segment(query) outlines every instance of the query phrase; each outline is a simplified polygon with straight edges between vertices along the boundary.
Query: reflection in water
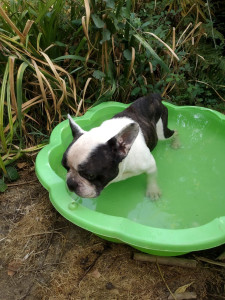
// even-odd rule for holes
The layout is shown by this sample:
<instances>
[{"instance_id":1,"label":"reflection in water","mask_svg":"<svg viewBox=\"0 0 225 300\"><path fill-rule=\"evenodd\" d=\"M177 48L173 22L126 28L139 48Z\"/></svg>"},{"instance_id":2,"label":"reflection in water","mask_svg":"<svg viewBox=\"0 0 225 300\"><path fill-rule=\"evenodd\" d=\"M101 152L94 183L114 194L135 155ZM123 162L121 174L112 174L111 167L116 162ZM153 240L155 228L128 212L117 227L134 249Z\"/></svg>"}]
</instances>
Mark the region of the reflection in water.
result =
<instances>
[{"instance_id":1,"label":"reflection in water","mask_svg":"<svg viewBox=\"0 0 225 300\"><path fill-rule=\"evenodd\" d=\"M146 179L145 175L134 177L122 182L115 183L107 187L97 199L82 199L71 193L71 198L82 205L105 214L127 218L135 222L154 227L172 229L196 227L209 222L213 219L224 215L225 209L225 195L224 190L225 174L224 170L225 164L225 157L224 152L225 146L224 131L224 127L215 125L209 114L192 114L183 112L174 117L168 127L178 130L181 143L181 148L177 150L171 149L170 145L170 141L159 142L153 153L157 163L158 169L158 181L163 194L159 200L154 202L145 197Z\"/></svg>"},{"instance_id":2,"label":"reflection in water","mask_svg":"<svg viewBox=\"0 0 225 300\"><path fill-rule=\"evenodd\" d=\"M137 205L134 209L129 212L127 217L132 220L141 224L146 225L154 224L155 227L166 228L168 228L168 224L171 229L178 228L181 223L181 218L180 221L178 216L178 219L174 213L170 213L163 209L163 204L164 200L160 202L161 201L154 202L152 201L148 198L144 197L143 201L137 204Z\"/></svg>"},{"instance_id":3,"label":"reflection in water","mask_svg":"<svg viewBox=\"0 0 225 300\"><path fill-rule=\"evenodd\" d=\"M86 207L87 207L92 210L96 210L97 203L97 199L96 198L92 199L88 198L84 198L78 197L77 202L82 205Z\"/></svg>"}]
</instances>

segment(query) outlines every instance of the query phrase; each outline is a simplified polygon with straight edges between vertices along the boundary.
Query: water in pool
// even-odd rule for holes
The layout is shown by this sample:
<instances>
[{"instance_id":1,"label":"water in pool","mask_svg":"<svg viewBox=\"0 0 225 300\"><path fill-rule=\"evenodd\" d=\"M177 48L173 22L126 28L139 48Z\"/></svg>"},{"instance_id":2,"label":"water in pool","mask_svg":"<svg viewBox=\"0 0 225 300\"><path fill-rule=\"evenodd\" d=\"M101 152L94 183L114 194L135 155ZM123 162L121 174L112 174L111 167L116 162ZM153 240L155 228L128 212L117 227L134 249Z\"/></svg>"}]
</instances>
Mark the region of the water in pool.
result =
<instances>
[{"instance_id":1,"label":"water in pool","mask_svg":"<svg viewBox=\"0 0 225 300\"><path fill-rule=\"evenodd\" d=\"M205 224L217 217L223 216L225 212L225 191L224 187L225 183L225 137L224 126L220 126L214 120L215 116L209 112L204 114L194 112L180 112L172 111L169 117L169 128L178 130L181 146L178 150L171 149L170 140L159 142L153 153L157 163L158 169L158 182L163 195L158 201L153 201L145 197L146 179L145 174L108 186L97 199L78 199L79 203L91 209L106 214L123 217L148 226L162 228L175 229L195 227ZM76 195L73 194L72 198L76 199Z\"/></svg>"}]
</instances>

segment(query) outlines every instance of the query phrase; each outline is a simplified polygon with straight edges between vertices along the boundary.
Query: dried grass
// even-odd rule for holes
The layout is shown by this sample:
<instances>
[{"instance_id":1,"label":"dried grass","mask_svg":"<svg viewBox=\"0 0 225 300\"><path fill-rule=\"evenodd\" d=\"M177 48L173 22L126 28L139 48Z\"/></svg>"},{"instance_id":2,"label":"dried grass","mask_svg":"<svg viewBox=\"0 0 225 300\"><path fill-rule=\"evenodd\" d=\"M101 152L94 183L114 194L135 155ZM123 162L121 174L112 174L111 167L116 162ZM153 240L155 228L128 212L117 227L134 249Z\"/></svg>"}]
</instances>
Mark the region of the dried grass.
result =
<instances>
[{"instance_id":1,"label":"dried grass","mask_svg":"<svg viewBox=\"0 0 225 300\"><path fill-rule=\"evenodd\" d=\"M0 254L6 264L9 264L13 261L20 262L23 267L20 271L22 272L26 271L27 266L29 269L29 264L33 264L33 262L37 257L39 248L41 244L47 244L50 234L55 230L51 231L53 214L51 207L47 201L46 203L46 197L42 202L28 206L25 210L24 215L21 220L14 225L12 231L8 235L5 241L4 245L2 245Z\"/></svg>"},{"instance_id":2,"label":"dried grass","mask_svg":"<svg viewBox=\"0 0 225 300\"><path fill-rule=\"evenodd\" d=\"M32 299L39 300L56 299L69 300L89 299L93 300L106 299L160 300L169 298L168 286L173 294L180 286L189 285L188 292L196 291L199 300L207 299L208 292L219 295L223 290L224 273L219 266L206 268L200 264L195 270L176 267L160 266L160 273L155 263L140 262L132 259L133 249L129 246L107 242L86 231L79 228L58 215L49 202L48 195L38 183L27 186L23 184L14 187L10 187L2 199L1 213L3 217L0 222L3 233L0 237L1 245L0 255L1 259L0 280L1 294L4 300L17 299ZM35 179L34 173L28 171L22 174L21 182L24 182L24 178Z\"/></svg>"}]
</instances>

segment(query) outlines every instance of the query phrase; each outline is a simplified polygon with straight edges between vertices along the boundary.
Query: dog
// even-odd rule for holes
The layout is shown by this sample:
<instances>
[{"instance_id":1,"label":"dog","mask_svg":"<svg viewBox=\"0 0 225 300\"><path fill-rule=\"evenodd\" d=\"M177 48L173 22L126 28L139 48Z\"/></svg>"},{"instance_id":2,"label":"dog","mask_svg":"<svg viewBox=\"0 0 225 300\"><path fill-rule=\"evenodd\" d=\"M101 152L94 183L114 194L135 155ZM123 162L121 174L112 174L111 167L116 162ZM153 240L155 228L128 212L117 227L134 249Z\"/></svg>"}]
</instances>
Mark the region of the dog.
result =
<instances>
[{"instance_id":1,"label":"dog","mask_svg":"<svg viewBox=\"0 0 225 300\"><path fill-rule=\"evenodd\" d=\"M94 198L100 195L101 191L111 183L120 181L143 173L147 173L147 181L146 196L154 200L158 199L161 194L160 190L157 184L156 175L157 169L155 160L151 153L157 144L157 140L164 140L176 136L175 131L168 128L168 109L163 105L160 94L150 94L150 95L142 97L133 102L130 106L110 119L103 122L99 127L93 128L89 131L85 131L68 115L69 122L72 132L73 140L63 155L62 162L63 167L67 170L67 178L66 180L68 188L79 196L86 198ZM173 144L177 143L174 138Z\"/></svg>"}]
</instances>

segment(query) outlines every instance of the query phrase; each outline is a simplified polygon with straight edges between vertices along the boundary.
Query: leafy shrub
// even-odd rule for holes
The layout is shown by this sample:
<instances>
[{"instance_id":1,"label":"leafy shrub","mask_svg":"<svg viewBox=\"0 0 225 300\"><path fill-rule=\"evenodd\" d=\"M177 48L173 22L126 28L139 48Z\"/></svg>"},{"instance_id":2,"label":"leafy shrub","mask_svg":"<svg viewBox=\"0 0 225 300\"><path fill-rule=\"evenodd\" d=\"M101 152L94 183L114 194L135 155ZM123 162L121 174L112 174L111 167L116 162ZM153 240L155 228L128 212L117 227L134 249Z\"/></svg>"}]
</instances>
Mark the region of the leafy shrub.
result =
<instances>
[{"instance_id":1,"label":"leafy shrub","mask_svg":"<svg viewBox=\"0 0 225 300\"><path fill-rule=\"evenodd\" d=\"M216 1L212 5L207 1L208 6L201 0L196 1L188 0L166 0L137 2L129 0L71 0L15 1L3 0L0 9L0 80L1 84L0 95L0 135L1 139L0 166L6 174L5 166L16 160L23 154L33 153L45 144L53 127L65 117L68 112L77 115L83 114L87 108L98 103L111 100L129 102L152 91L161 93L166 99L180 105L203 105L224 111L224 99L223 94L225 83L224 36L218 31L221 27L218 19L215 27L213 21L217 13L218 6Z\"/></svg>"}]
</instances>

